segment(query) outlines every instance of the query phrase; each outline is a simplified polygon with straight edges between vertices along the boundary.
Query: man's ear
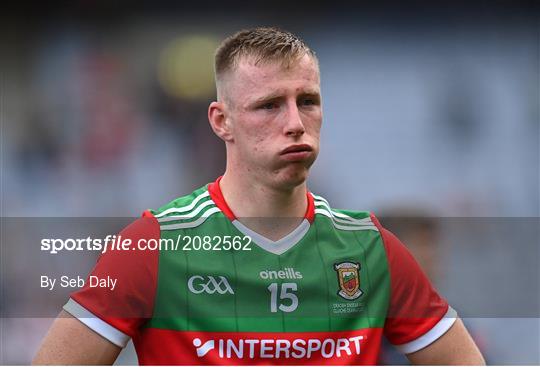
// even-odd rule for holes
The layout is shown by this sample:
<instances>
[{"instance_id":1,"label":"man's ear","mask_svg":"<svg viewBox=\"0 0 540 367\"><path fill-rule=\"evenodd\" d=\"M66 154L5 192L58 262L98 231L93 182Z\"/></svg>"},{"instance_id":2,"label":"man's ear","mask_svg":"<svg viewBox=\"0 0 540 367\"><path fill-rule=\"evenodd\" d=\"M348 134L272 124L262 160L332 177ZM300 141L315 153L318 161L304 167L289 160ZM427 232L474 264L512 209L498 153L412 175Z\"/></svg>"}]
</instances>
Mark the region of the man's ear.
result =
<instances>
[{"instance_id":1,"label":"man's ear","mask_svg":"<svg viewBox=\"0 0 540 367\"><path fill-rule=\"evenodd\" d=\"M230 128L230 122L228 118L225 104L222 102L218 102L214 101L209 105L208 112L208 118L213 131L219 137L226 142L234 140Z\"/></svg>"}]
</instances>

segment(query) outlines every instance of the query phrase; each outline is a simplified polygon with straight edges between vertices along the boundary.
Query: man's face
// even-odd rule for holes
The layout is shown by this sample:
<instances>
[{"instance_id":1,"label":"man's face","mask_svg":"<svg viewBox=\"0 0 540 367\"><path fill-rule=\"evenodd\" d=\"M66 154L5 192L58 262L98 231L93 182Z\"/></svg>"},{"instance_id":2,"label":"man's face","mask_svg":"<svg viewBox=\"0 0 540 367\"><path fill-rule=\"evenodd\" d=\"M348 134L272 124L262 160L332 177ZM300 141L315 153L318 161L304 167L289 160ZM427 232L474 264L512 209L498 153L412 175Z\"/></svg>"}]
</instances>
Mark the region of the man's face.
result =
<instances>
[{"instance_id":1,"label":"man's face","mask_svg":"<svg viewBox=\"0 0 540 367\"><path fill-rule=\"evenodd\" d=\"M319 140L322 117L319 70L315 61L310 56L306 55L286 69L279 63L256 65L248 60L242 60L228 78L226 88L227 118L230 122L232 139L228 142L235 164L243 165L244 170L278 189L290 189L306 181L309 169L314 162L319 152Z\"/></svg>"}]
</instances>

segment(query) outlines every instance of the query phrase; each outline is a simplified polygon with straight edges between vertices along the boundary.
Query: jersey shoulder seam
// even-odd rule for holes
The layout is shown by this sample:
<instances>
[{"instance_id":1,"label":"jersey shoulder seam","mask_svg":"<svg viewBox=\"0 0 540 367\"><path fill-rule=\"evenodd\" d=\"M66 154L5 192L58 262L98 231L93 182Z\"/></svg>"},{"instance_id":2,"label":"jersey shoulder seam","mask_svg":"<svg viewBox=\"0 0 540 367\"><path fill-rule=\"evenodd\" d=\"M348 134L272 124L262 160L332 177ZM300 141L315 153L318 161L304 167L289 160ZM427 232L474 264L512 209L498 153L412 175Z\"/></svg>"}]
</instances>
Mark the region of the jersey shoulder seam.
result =
<instances>
[{"instance_id":1,"label":"jersey shoulder seam","mask_svg":"<svg viewBox=\"0 0 540 367\"><path fill-rule=\"evenodd\" d=\"M212 199L208 190L208 184L187 195L176 199L156 210L150 211L159 223L161 231L174 230L199 227L207 218L221 211Z\"/></svg>"},{"instance_id":2,"label":"jersey shoulder seam","mask_svg":"<svg viewBox=\"0 0 540 367\"><path fill-rule=\"evenodd\" d=\"M366 230L379 231L371 219L370 213L365 211L354 211L332 208L327 200L321 196L312 194L314 199L315 215L320 215L329 218L336 229L347 231L362 231Z\"/></svg>"}]
</instances>

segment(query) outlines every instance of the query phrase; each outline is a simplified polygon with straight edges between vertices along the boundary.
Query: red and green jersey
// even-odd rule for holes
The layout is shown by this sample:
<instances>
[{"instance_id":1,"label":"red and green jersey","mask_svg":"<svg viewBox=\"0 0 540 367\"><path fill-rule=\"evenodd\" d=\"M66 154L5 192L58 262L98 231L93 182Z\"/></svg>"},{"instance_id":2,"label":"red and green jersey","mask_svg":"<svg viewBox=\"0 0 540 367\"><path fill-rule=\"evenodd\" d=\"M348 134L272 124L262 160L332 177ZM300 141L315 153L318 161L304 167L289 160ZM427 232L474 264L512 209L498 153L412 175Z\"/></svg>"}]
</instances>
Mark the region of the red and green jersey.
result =
<instances>
[{"instance_id":1,"label":"red and green jersey","mask_svg":"<svg viewBox=\"0 0 540 367\"><path fill-rule=\"evenodd\" d=\"M121 232L122 238L149 244L161 242L160 250L108 251L101 256L91 275L100 279L117 279L116 288L91 287L89 283L73 294L64 309L116 345L123 346L132 337L140 364L207 364L251 365L258 364L376 364L383 334L404 353L411 353L425 347L445 333L455 320L455 313L433 288L410 254L395 236L383 228L374 216L368 213L332 209L324 198L307 192L308 208L299 226L281 240L273 241L250 230L231 211L221 193L218 180L157 210L149 211Z\"/></svg>"}]
</instances>

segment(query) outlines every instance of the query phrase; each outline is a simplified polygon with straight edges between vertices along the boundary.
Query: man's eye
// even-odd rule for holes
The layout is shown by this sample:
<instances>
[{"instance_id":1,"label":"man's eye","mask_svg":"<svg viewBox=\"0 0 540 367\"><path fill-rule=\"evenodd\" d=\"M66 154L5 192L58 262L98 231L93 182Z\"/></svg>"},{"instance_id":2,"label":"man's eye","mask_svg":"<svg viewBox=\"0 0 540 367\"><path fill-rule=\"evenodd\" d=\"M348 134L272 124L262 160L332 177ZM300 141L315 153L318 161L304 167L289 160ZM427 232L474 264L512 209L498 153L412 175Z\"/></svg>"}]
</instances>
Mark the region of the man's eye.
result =
<instances>
[{"instance_id":1,"label":"man's eye","mask_svg":"<svg viewBox=\"0 0 540 367\"><path fill-rule=\"evenodd\" d=\"M272 109L276 107L276 104L272 102L268 102L270 103L266 103L260 106L261 109L268 109L268 110Z\"/></svg>"},{"instance_id":2,"label":"man's eye","mask_svg":"<svg viewBox=\"0 0 540 367\"><path fill-rule=\"evenodd\" d=\"M302 105L307 106L315 105L316 103L314 99L305 99L303 100L302 101Z\"/></svg>"}]
</instances>

